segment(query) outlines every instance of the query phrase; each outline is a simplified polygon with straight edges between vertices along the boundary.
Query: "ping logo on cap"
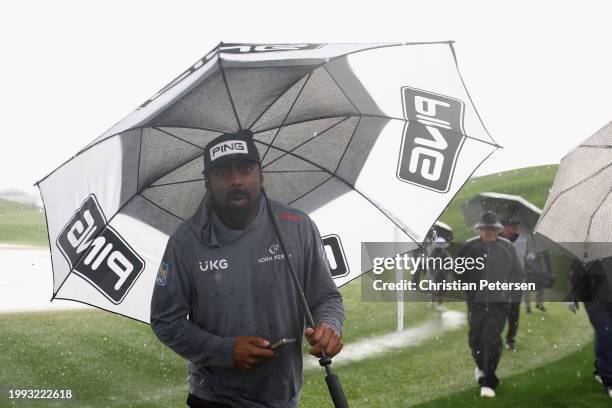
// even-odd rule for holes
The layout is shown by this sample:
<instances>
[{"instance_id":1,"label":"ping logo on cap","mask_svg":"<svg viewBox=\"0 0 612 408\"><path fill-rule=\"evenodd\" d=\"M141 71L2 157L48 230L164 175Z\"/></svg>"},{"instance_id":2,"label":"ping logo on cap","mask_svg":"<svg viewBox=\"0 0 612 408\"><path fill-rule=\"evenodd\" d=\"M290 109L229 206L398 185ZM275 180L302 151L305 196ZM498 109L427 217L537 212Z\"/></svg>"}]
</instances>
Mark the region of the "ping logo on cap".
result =
<instances>
[{"instance_id":1,"label":"ping logo on cap","mask_svg":"<svg viewBox=\"0 0 612 408\"><path fill-rule=\"evenodd\" d=\"M239 153L240 154L248 154L248 150L247 143L241 140L228 140L217 144L210 149L210 155L211 161L215 160L226 155Z\"/></svg>"}]
</instances>

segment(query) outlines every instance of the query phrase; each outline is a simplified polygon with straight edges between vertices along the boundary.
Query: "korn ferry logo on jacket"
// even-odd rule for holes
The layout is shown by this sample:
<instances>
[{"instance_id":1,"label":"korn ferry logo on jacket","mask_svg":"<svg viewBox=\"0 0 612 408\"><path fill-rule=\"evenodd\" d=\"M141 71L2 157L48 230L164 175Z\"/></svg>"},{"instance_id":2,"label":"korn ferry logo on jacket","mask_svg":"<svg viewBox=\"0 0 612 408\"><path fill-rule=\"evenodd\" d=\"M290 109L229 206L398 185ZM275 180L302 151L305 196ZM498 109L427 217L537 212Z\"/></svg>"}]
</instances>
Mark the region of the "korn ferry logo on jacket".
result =
<instances>
[{"instance_id":1,"label":"korn ferry logo on jacket","mask_svg":"<svg viewBox=\"0 0 612 408\"><path fill-rule=\"evenodd\" d=\"M121 303L143 270L146 263L111 226L107 225L106 219L94 194L90 194L57 237L56 243L74 273L86 280L112 302L116 304Z\"/></svg>"},{"instance_id":2,"label":"korn ferry logo on jacket","mask_svg":"<svg viewBox=\"0 0 612 408\"><path fill-rule=\"evenodd\" d=\"M463 129L464 103L460 100L410 87L401 88L404 116L408 121L404 128L397 173L397 177L403 181L443 193L449 190L458 154L465 140L465 130Z\"/></svg>"}]
</instances>

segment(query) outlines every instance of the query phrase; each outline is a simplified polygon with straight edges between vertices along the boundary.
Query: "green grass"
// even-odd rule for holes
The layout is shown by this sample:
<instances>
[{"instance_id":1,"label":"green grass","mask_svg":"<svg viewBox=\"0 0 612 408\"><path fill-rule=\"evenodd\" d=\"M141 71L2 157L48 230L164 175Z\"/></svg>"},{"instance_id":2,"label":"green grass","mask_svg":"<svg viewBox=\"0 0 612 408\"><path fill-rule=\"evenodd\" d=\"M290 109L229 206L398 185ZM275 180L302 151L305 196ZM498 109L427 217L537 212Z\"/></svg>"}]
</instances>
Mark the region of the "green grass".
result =
<instances>
[{"instance_id":1,"label":"green grass","mask_svg":"<svg viewBox=\"0 0 612 408\"><path fill-rule=\"evenodd\" d=\"M147 325L99 311L71 311L58 313L29 313L0 315L0 328L4 349L0 357L0 407L7 402L7 390L13 388L71 389L75 397L70 401L20 401L18 406L138 407L159 406L181 406L186 396L186 366L184 361L166 348L156 339ZM336 368L352 407L404 407L428 402L432 408L451 399L453 406L469 406L477 390L472 375L473 366L467 344L467 328L445 334L419 346L396 350L383 356ZM544 402L548 386L563 390L566 383L568 398L579 389L581 401L592 406L601 400L601 389L588 383L593 357L591 340L593 332L583 311L574 316L561 304L551 304L547 313L523 314L518 338L520 349L517 353L503 353L499 371L502 381L498 389L499 397L514 401L524 393L539 395ZM306 370L302 392L302 407L330 406L321 369ZM406 304L406 312L431 317L425 304ZM463 303L453 303L451 307L461 311L464 307ZM523 398L524 404L516 403L514 407L529 406L529 399ZM360 334L371 335L380 328L367 332L362 326ZM586 379L577 383L577 371ZM350 315L358 315L360 311L348 309ZM395 308L394 304L384 303L387 307ZM558 401L564 401L564 397L557 396Z\"/></svg>"},{"instance_id":2,"label":"green grass","mask_svg":"<svg viewBox=\"0 0 612 408\"><path fill-rule=\"evenodd\" d=\"M478 395L478 388L474 387L456 394L418 405L419 408L427 408L434 407L438 408L487 407L558 407L585 408L610 406L610 399L601 384L595 381L592 374L593 368L593 343L588 343L575 352L555 362L508 377L504 382L509 386L505 389L500 387L497 391L498 397L494 400L483 400Z\"/></svg>"},{"instance_id":3,"label":"green grass","mask_svg":"<svg viewBox=\"0 0 612 408\"><path fill-rule=\"evenodd\" d=\"M44 213L36 207L17 203L0 198L0 243L9 244L16 244L32 246L48 246L48 242L46 225Z\"/></svg>"}]
</instances>

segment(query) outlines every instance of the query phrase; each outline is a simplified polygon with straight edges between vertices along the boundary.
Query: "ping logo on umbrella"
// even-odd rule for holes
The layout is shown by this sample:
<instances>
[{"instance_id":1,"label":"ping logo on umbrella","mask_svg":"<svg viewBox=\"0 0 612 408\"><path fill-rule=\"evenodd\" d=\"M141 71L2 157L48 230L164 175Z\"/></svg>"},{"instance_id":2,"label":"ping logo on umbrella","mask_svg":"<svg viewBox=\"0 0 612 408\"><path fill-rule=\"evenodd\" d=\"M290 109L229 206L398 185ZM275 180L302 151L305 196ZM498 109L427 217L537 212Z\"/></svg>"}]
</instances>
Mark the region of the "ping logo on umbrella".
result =
<instances>
[{"instance_id":1,"label":"ping logo on umbrella","mask_svg":"<svg viewBox=\"0 0 612 408\"><path fill-rule=\"evenodd\" d=\"M116 304L121 303L143 270L145 265L144 261L114 229L108 225L94 194L90 194L60 233L56 241L57 246L63 254L74 273L86 280L112 302Z\"/></svg>"},{"instance_id":2,"label":"ping logo on umbrella","mask_svg":"<svg viewBox=\"0 0 612 408\"><path fill-rule=\"evenodd\" d=\"M333 234L323 237L322 238L323 248L326 254L330 267L331 274L334 279L348 275L349 269L341 242L339 236Z\"/></svg>"},{"instance_id":3,"label":"ping logo on umbrella","mask_svg":"<svg viewBox=\"0 0 612 408\"><path fill-rule=\"evenodd\" d=\"M397 176L400 180L427 188L442 193L449 190L458 154L464 142L466 133L463 127L464 103L457 99L410 87L401 87L404 116L408 121L404 128L397 172Z\"/></svg>"}]
</instances>

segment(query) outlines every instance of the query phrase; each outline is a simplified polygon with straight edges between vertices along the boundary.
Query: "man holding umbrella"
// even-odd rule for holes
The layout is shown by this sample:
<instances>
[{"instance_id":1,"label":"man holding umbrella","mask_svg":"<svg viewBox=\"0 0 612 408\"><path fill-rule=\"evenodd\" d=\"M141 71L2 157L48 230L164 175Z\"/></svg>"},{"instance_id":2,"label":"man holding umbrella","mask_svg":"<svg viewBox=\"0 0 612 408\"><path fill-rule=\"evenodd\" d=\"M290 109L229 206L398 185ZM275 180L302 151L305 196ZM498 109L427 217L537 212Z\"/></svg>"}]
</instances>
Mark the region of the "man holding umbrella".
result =
<instances>
[{"instance_id":1,"label":"man holding umbrella","mask_svg":"<svg viewBox=\"0 0 612 408\"><path fill-rule=\"evenodd\" d=\"M508 316L509 308L509 303L512 299L511 291L501 290L492 290L488 286L480 290L480 281L495 282L504 284L522 282L524 278L524 271L519 260L515 249L509 241L497 235L502 228L495 213L491 211L486 211L481 214L478 222L474 227L479 230L479 236L468 240L459 253L459 257L470 258L484 260L484 267L480 269L474 267L458 277L462 282L474 284L477 289L467 291L468 320L469 328L469 344L476 364L475 376L481 387L481 397L495 397L495 389L499 382L495 372L501 356L502 348L501 334Z\"/></svg>"},{"instance_id":2,"label":"man holding umbrella","mask_svg":"<svg viewBox=\"0 0 612 408\"><path fill-rule=\"evenodd\" d=\"M317 327L306 329L305 334L311 346L310 354L333 356L342 349L341 332L344 315L340 294L330 275L329 267L317 228L304 213L265 198L262 192L262 177L259 154L250 132L244 130L237 133L225 134L210 142L204 150L205 184L209 197L194 216L183 223L169 239L156 281L151 306L151 326L162 342L189 361L189 406L293 407L297 405L302 381L302 336L305 325L304 313L286 264L285 256L279 249L279 237L270 217L275 216L290 261L293 265ZM274 347L278 341L286 346Z\"/></svg>"},{"instance_id":3,"label":"man holding umbrella","mask_svg":"<svg viewBox=\"0 0 612 408\"><path fill-rule=\"evenodd\" d=\"M517 216L509 216L502 219L503 230L501 231L500 236L510 241L516 249L519 261L524 270L524 263L527 253L527 240L521 233L520 235L518 228L520 221ZM509 305L508 324L508 330L506 336L506 348L513 351L517 351L515 337L518 331L520 312L520 308L522 297L522 291L511 291L511 301Z\"/></svg>"}]
</instances>

